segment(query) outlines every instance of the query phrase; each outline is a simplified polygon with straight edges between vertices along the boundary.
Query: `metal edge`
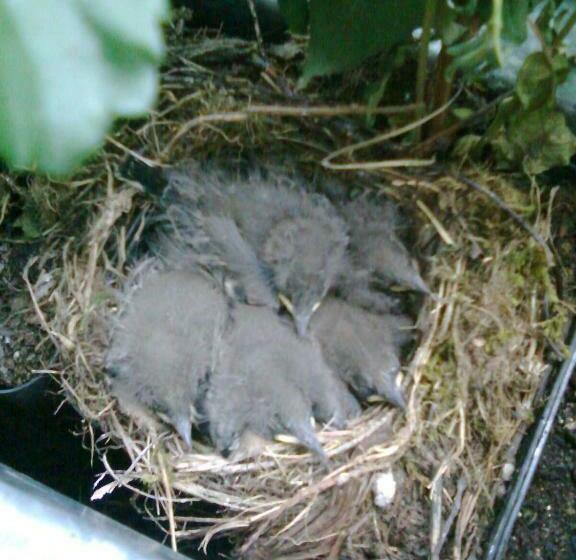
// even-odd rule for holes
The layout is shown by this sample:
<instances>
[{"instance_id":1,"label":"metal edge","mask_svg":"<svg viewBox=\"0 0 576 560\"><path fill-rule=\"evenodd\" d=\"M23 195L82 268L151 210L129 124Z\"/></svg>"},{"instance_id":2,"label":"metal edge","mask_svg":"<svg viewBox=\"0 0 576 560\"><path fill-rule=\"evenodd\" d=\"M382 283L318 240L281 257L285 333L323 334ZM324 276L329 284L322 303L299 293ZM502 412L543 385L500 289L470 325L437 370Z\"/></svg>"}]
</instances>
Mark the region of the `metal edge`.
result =
<instances>
[{"instance_id":1,"label":"metal edge","mask_svg":"<svg viewBox=\"0 0 576 560\"><path fill-rule=\"evenodd\" d=\"M498 518L490 536L484 560L502 560L506 551L518 514L523 503L538 465L572 374L576 365L576 332L573 333L570 347L569 356L563 363L553 385L545 407L539 419L530 441L525 458L521 466L512 488L508 493L505 505Z\"/></svg>"}]
</instances>

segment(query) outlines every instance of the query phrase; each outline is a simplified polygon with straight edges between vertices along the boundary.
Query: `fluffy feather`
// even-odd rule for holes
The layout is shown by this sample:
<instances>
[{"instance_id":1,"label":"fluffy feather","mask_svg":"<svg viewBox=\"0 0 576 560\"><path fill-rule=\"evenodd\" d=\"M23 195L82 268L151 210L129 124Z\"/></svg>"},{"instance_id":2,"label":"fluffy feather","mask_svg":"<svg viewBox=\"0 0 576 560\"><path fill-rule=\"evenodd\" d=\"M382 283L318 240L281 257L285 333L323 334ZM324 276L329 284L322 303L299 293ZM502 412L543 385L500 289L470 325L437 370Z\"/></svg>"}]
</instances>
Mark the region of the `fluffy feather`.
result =
<instances>
[{"instance_id":1,"label":"fluffy feather","mask_svg":"<svg viewBox=\"0 0 576 560\"><path fill-rule=\"evenodd\" d=\"M385 284L398 284L413 290L429 294L431 292L420 275L417 261L413 259L400 239L397 233L400 221L397 211L391 202L382 203L363 197L342 206L341 210L350 228L350 244L349 253L355 269L364 270L379 277Z\"/></svg>"},{"instance_id":2,"label":"fluffy feather","mask_svg":"<svg viewBox=\"0 0 576 560\"><path fill-rule=\"evenodd\" d=\"M228 313L225 298L211 282L198 274L179 271L163 272L149 268L129 282L118 318L112 332L112 341L107 357L107 367L112 376L112 390L125 409L149 411L170 422L178 431L187 445L191 445L191 425L195 415L195 404L199 394L200 385L213 365L216 351L224 329Z\"/></svg>"},{"instance_id":3,"label":"fluffy feather","mask_svg":"<svg viewBox=\"0 0 576 560\"><path fill-rule=\"evenodd\" d=\"M290 327L269 309L238 305L233 314L233 322L227 336L219 365L211 380L206 403L211 435L217 447L223 451L233 450L246 430L265 438L284 433L292 434L313 451L323 454L310 422L313 416L320 420L340 425L359 411L359 406L340 381L336 379L324 363L318 349L310 342L298 338Z\"/></svg>"},{"instance_id":4,"label":"fluffy feather","mask_svg":"<svg viewBox=\"0 0 576 560\"><path fill-rule=\"evenodd\" d=\"M398 385L398 375L400 368L399 354L401 346L411 339L409 319L403 316L391 315L378 315L353 306L346 302L335 298L327 298L312 320L311 325L312 336L319 341L325 361L339 375L341 380L350 385L355 393L364 399L375 393L385 398L393 404L403 408L405 404L401 389Z\"/></svg>"},{"instance_id":5,"label":"fluffy feather","mask_svg":"<svg viewBox=\"0 0 576 560\"><path fill-rule=\"evenodd\" d=\"M343 266L348 239L346 225L326 198L320 195L308 193L291 177L272 172L264 179L261 173L254 172L245 177L238 177L214 166L204 167L196 165L171 174L165 200L167 210L178 236L202 258L204 253L219 258L219 264L239 278L247 294L262 288L254 288L255 282L264 280L263 284L269 288L267 272L269 271L276 292L284 295L289 310L293 315L299 333L304 334L314 310L335 282ZM227 235L220 235L221 229L214 230L210 220L214 217L227 220ZM238 239L242 239L254 253L247 258L248 251L238 249ZM250 272L256 267L255 258L262 273ZM228 234L236 227L234 237ZM237 255L247 257L241 261ZM192 241L186 242L188 236Z\"/></svg>"}]
</instances>

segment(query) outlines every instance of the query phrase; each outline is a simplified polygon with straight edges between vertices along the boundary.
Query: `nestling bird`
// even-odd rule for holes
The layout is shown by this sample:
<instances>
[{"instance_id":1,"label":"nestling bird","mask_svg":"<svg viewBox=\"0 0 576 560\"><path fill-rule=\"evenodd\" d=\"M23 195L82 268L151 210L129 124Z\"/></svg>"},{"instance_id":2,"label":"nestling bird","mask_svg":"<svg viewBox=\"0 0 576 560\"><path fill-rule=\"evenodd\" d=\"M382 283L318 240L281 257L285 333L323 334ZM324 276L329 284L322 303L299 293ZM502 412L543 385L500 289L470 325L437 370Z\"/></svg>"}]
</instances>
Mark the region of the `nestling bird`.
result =
<instances>
[{"instance_id":1,"label":"nestling bird","mask_svg":"<svg viewBox=\"0 0 576 560\"><path fill-rule=\"evenodd\" d=\"M214 165L206 166L199 163L190 163L182 168L170 170L152 167L134 158L128 158L121 167L120 174L122 178L141 184L147 192L157 198L160 209L148 228L146 238L148 249L162 261L167 269L180 270L196 270L200 267L221 284L227 294L235 299L254 305L267 305L276 310L279 306L278 297L273 285L271 271L257 256L254 247L247 241L230 215L226 193L218 187L230 180L230 173L225 169Z\"/></svg>"},{"instance_id":2,"label":"nestling bird","mask_svg":"<svg viewBox=\"0 0 576 560\"><path fill-rule=\"evenodd\" d=\"M265 177L257 170L244 177L237 177L230 172L213 166L193 165L187 168L171 172L167 175L168 185L164 198L166 214L170 216L177 236L182 239L201 239L187 244L202 258L206 255L215 255L232 276L239 278L245 293L263 293L271 280L275 293L293 315L298 334L305 334L310 318L338 277L345 262L346 249L348 242L347 227L329 201L321 195L306 192L293 177L274 172ZM227 222L225 235L209 221L216 218ZM238 250L240 239L244 244L244 249ZM251 249L257 258L249 254L247 248Z\"/></svg>"},{"instance_id":3,"label":"nestling bird","mask_svg":"<svg viewBox=\"0 0 576 560\"><path fill-rule=\"evenodd\" d=\"M174 426L189 448L191 444L192 423L206 424L215 447L225 454L239 450L247 440L290 434L319 456L325 456L311 421L316 420L340 428L361 411L355 396L365 399L376 393L397 406L406 406L398 381L401 347L413 337L409 318L396 314L399 300L379 288L398 284L428 293L417 266L398 237L398 214L391 204L374 204L361 198L337 209L323 196L307 191L300 177L273 169L268 173L257 168L242 176L220 165L208 163L140 175L155 189L162 188L155 230L148 245L155 257L138 265L127 286L113 330L107 362L113 392L127 411L145 418L157 416ZM292 313L293 322L279 315L279 301Z\"/></svg>"},{"instance_id":4,"label":"nestling bird","mask_svg":"<svg viewBox=\"0 0 576 560\"><path fill-rule=\"evenodd\" d=\"M399 354L402 345L409 341L412 337L409 327L411 323L407 317L394 315L378 315L356 307L336 298L331 297L326 299L311 321L311 333L320 343L325 361L358 396L364 399L373 394L381 395L392 404L404 409L406 401L398 384L398 374L400 370Z\"/></svg>"},{"instance_id":5,"label":"nestling bird","mask_svg":"<svg viewBox=\"0 0 576 560\"><path fill-rule=\"evenodd\" d=\"M310 422L311 417L341 427L351 417L359 413L359 404L325 364L319 349L312 342L298 338L288 324L268 307L237 304L231 309L219 288L211 279L198 272L162 270L155 261L149 260L140 265L127 286L126 294L112 332L112 341L107 357L107 366L112 378L112 390L126 411L145 420L155 415L174 426L188 447L191 447L191 424L199 420L208 420L213 441L220 451L230 451L246 430L267 438L289 432L318 454L323 454ZM199 408L208 418L199 418Z\"/></svg>"},{"instance_id":6,"label":"nestling bird","mask_svg":"<svg viewBox=\"0 0 576 560\"><path fill-rule=\"evenodd\" d=\"M188 447L191 447L191 425L196 416L195 405L201 394L200 389L214 363L215 356L228 316L228 308L224 296L209 279L197 273L159 270L153 260L142 263L128 285L119 315L115 322L106 364L112 378L112 391L126 411L140 417L148 418L154 413L174 426Z\"/></svg>"},{"instance_id":7,"label":"nestling bird","mask_svg":"<svg viewBox=\"0 0 576 560\"><path fill-rule=\"evenodd\" d=\"M350 228L350 254L356 271L364 271L377 277L386 285L396 284L417 291L430 294L430 290L420 275L417 261L413 259L398 236L399 221L397 209L390 202L382 204L362 197L341 206L341 210Z\"/></svg>"},{"instance_id":8,"label":"nestling bird","mask_svg":"<svg viewBox=\"0 0 576 560\"><path fill-rule=\"evenodd\" d=\"M359 307L380 314L385 314L398 311L400 306L400 300L396 297L384 292L375 285L374 276L369 270L356 268L353 259L349 257L348 265L339 276L336 283L334 293L339 297L354 306Z\"/></svg>"},{"instance_id":9,"label":"nestling bird","mask_svg":"<svg viewBox=\"0 0 576 560\"><path fill-rule=\"evenodd\" d=\"M273 283L271 271L258 257L252 247L242 236L233 220L226 216L212 215L203 215L189 208L182 208L175 205L167 208L167 215L171 215L173 229L158 233L151 247L153 252L170 268L176 270L193 270L199 267L207 271L213 278L217 279L227 295L232 299L253 305L265 305L277 311L279 303ZM186 213L175 222L174 215L178 213Z\"/></svg>"},{"instance_id":10,"label":"nestling bird","mask_svg":"<svg viewBox=\"0 0 576 560\"><path fill-rule=\"evenodd\" d=\"M331 422L337 426L343 426L349 418L359 413L359 405L340 380L336 378L323 361L319 349L309 341L298 338L291 328L270 309L237 304L233 312L233 319L219 358L218 366L212 375L206 401L206 410L212 439L218 449L224 453L234 450L245 432L251 432L268 439L276 435L288 433L319 455L324 455L311 424L312 417L324 422Z\"/></svg>"}]
</instances>

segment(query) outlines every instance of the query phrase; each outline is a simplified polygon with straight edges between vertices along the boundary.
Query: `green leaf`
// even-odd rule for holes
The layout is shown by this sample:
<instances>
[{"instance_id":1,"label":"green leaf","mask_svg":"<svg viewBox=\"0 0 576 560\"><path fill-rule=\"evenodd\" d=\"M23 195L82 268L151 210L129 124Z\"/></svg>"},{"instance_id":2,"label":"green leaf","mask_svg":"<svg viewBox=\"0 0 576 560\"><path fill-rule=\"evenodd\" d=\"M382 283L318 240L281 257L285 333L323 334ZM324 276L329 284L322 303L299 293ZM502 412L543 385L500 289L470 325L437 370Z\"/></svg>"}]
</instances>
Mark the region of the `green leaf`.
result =
<instances>
[{"instance_id":1,"label":"green leaf","mask_svg":"<svg viewBox=\"0 0 576 560\"><path fill-rule=\"evenodd\" d=\"M470 134L462 137L457 140L451 152L453 157L461 160L465 159L479 150L483 145L481 136L472 134Z\"/></svg>"},{"instance_id":2,"label":"green leaf","mask_svg":"<svg viewBox=\"0 0 576 560\"><path fill-rule=\"evenodd\" d=\"M375 109L383 99L394 70L404 67L409 57L411 56L410 47L401 47L396 49L388 55L379 60L378 66L376 74L378 79L366 85L363 95L366 105L371 109ZM373 112L366 113L366 126L373 127L377 118Z\"/></svg>"},{"instance_id":3,"label":"green leaf","mask_svg":"<svg viewBox=\"0 0 576 560\"><path fill-rule=\"evenodd\" d=\"M517 113L493 144L497 154L509 163L521 163L527 174L534 175L556 166L568 165L576 150L576 138L567 126L565 118L563 114L551 108L544 106L535 111Z\"/></svg>"},{"instance_id":4,"label":"green leaf","mask_svg":"<svg viewBox=\"0 0 576 560\"><path fill-rule=\"evenodd\" d=\"M534 109L546 104L553 105L555 98L555 80L554 71L546 55L541 52L535 52L527 57L518 73L516 87L516 93L522 105L526 109Z\"/></svg>"},{"instance_id":5,"label":"green leaf","mask_svg":"<svg viewBox=\"0 0 576 560\"><path fill-rule=\"evenodd\" d=\"M518 44L523 43L527 38L527 27L528 17L532 8L532 0L516 0L512 1L503 0L502 11L502 17L503 23L502 34L503 38Z\"/></svg>"},{"instance_id":6,"label":"green leaf","mask_svg":"<svg viewBox=\"0 0 576 560\"><path fill-rule=\"evenodd\" d=\"M0 144L0 155L11 167L37 170L56 175L67 174L102 142L115 117L142 115L154 101L157 88L157 66L163 58L164 50L160 24L167 16L167 0L28 0L24 2L0 0Z\"/></svg>"},{"instance_id":7,"label":"green leaf","mask_svg":"<svg viewBox=\"0 0 576 560\"><path fill-rule=\"evenodd\" d=\"M452 4L452 9L455 13L470 17L474 15L478 8L478 0L454 0Z\"/></svg>"},{"instance_id":8,"label":"green leaf","mask_svg":"<svg viewBox=\"0 0 576 560\"><path fill-rule=\"evenodd\" d=\"M153 0L131 0L119 2L115 0L77 0L78 7L80 12L97 32L105 39L108 47L114 47L121 56L126 51L132 51L154 63L162 59L164 52L164 45L162 32L158 23L167 18L168 14L166 5L163 1Z\"/></svg>"},{"instance_id":9,"label":"green leaf","mask_svg":"<svg viewBox=\"0 0 576 560\"><path fill-rule=\"evenodd\" d=\"M448 75L451 76L458 70L462 71L465 75L475 80L479 71L494 67L499 64L499 56L500 48L499 44L494 43L494 37L487 28L481 31L475 36L463 42L454 45L448 48L448 53L454 58L448 69Z\"/></svg>"},{"instance_id":10,"label":"green leaf","mask_svg":"<svg viewBox=\"0 0 576 560\"><path fill-rule=\"evenodd\" d=\"M501 64L502 57L501 46L501 39L503 22L502 17L502 5L507 0L492 0L492 11L489 19L476 35L460 43L455 44L448 49L448 52L454 59L447 71L451 77L457 70L461 70L465 75L476 78L478 71ZM486 3L485 2L478 7L481 12Z\"/></svg>"},{"instance_id":11,"label":"green leaf","mask_svg":"<svg viewBox=\"0 0 576 560\"><path fill-rule=\"evenodd\" d=\"M449 11L443 18L439 19L436 26L438 34L442 41L442 44L447 47L463 40L468 30L468 26L460 24L457 20L456 15L453 11Z\"/></svg>"},{"instance_id":12,"label":"green leaf","mask_svg":"<svg viewBox=\"0 0 576 560\"><path fill-rule=\"evenodd\" d=\"M331 0L309 0L310 18L310 41L302 79L305 84L313 77L341 72L353 68L370 56L388 49L399 43L410 40L412 31L422 23L425 0Z\"/></svg>"},{"instance_id":13,"label":"green leaf","mask_svg":"<svg viewBox=\"0 0 576 560\"><path fill-rule=\"evenodd\" d=\"M571 70L571 63L563 54L557 54L551 59L542 52L534 52L527 57L518 73L516 87L516 94L524 108L532 110L545 104L551 107L555 104L557 86L565 82Z\"/></svg>"},{"instance_id":14,"label":"green leaf","mask_svg":"<svg viewBox=\"0 0 576 560\"><path fill-rule=\"evenodd\" d=\"M15 220L14 225L21 228L24 239L29 240L33 240L38 238L43 234L39 226L38 222L31 213L25 211L20 217Z\"/></svg>"},{"instance_id":15,"label":"green leaf","mask_svg":"<svg viewBox=\"0 0 576 560\"><path fill-rule=\"evenodd\" d=\"M279 0L278 3L280 11L286 22L291 32L297 34L306 34L308 30L309 14L308 4L307 0Z\"/></svg>"},{"instance_id":16,"label":"green leaf","mask_svg":"<svg viewBox=\"0 0 576 560\"><path fill-rule=\"evenodd\" d=\"M383 98L391 75L391 71L383 71L379 80L373 82L367 85L365 92L366 105L372 110L376 108ZM375 116L373 112L368 112L366 115L366 125L369 127L373 127L375 123Z\"/></svg>"},{"instance_id":17,"label":"green leaf","mask_svg":"<svg viewBox=\"0 0 576 560\"><path fill-rule=\"evenodd\" d=\"M530 117L522 120L517 127L513 127L511 134L525 135L522 143L526 149L526 156L524 160L524 168L528 174L537 174L556 166L568 165L576 150L576 138L567 126L565 116L560 112L544 108L539 111L532 113Z\"/></svg>"},{"instance_id":18,"label":"green leaf","mask_svg":"<svg viewBox=\"0 0 576 560\"><path fill-rule=\"evenodd\" d=\"M476 113L476 111L468 107L456 107L452 110L452 114L459 120L464 120L473 117Z\"/></svg>"}]
</instances>

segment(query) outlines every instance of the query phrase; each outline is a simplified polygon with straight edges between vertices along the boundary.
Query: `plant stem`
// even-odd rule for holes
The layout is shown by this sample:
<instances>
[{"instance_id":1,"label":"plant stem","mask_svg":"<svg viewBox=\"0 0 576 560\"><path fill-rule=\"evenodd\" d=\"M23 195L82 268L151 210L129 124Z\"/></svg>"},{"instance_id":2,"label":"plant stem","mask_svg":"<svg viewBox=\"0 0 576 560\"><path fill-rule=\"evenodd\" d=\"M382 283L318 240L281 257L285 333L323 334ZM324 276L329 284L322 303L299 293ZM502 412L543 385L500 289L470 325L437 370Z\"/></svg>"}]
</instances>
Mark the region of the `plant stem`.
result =
<instances>
[{"instance_id":1,"label":"plant stem","mask_svg":"<svg viewBox=\"0 0 576 560\"><path fill-rule=\"evenodd\" d=\"M416 103L421 107L419 117L423 116L425 112L426 106L424 102L425 95L429 46L437 3L437 0L427 0L426 3L424 16L422 26L422 34L420 40L416 81ZM417 132L417 140L420 140L422 130L420 127Z\"/></svg>"},{"instance_id":2,"label":"plant stem","mask_svg":"<svg viewBox=\"0 0 576 560\"><path fill-rule=\"evenodd\" d=\"M554 42L554 46L557 47L561 46L562 43L566 37L572 29L576 23L576 8L568 19L561 30L559 32Z\"/></svg>"},{"instance_id":3,"label":"plant stem","mask_svg":"<svg viewBox=\"0 0 576 560\"><path fill-rule=\"evenodd\" d=\"M436 108L444 105L450 97L453 83L451 79L447 79L446 74L452 58L448 53L446 45L443 45L436 63L436 68L434 80L434 89L432 97L432 108ZM444 126L446 119L446 113L442 113L427 125L427 132L426 136L434 135L440 131Z\"/></svg>"}]
</instances>

